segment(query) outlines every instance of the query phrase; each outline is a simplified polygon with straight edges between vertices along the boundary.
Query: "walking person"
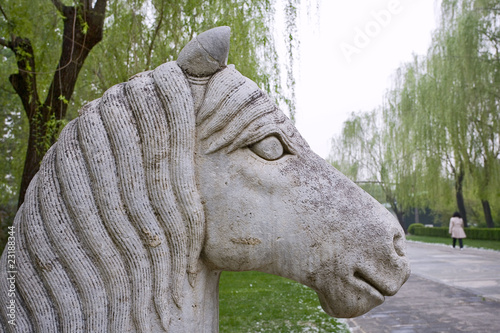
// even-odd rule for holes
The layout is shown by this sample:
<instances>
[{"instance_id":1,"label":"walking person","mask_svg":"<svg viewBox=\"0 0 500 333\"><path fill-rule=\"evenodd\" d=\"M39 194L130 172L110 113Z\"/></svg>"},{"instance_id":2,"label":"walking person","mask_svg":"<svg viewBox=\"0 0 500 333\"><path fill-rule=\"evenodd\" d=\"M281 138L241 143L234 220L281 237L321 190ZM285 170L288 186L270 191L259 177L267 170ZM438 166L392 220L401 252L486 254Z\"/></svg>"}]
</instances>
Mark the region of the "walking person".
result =
<instances>
[{"instance_id":1,"label":"walking person","mask_svg":"<svg viewBox=\"0 0 500 333\"><path fill-rule=\"evenodd\" d=\"M450 220L449 227L449 233L450 233L453 240L453 248L455 248L457 239L458 239L460 248L461 251L463 248L463 238L466 238L466 235L464 231L464 223L462 218L459 212L455 212L451 218Z\"/></svg>"}]
</instances>

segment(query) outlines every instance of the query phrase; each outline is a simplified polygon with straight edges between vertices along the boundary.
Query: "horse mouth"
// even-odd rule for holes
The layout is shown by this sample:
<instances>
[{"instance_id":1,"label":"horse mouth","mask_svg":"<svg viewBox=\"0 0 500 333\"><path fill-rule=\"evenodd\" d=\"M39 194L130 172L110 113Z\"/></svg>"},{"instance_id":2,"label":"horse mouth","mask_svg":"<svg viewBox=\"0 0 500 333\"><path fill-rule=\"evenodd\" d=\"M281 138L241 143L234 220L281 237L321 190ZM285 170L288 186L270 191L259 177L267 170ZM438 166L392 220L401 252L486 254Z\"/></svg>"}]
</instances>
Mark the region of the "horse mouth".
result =
<instances>
[{"instance_id":1,"label":"horse mouth","mask_svg":"<svg viewBox=\"0 0 500 333\"><path fill-rule=\"evenodd\" d=\"M323 310L330 316L338 318L353 318L364 314L385 301L385 296L389 296L390 292L384 284L377 282L367 274L362 271L355 271L351 276L346 278L350 281L340 289L335 283L332 288L330 287L317 292Z\"/></svg>"},{"instance_id":2,"label":"horse mouth","mask_svg":"<svg viewBox=\"0 0 500 333\"><path fill-rule=\"evenodd\" d=\"M392 293L388 290L379 284L377 283L366 275L359 271L355 271L357 272L354 272L353 276L361 285L363 289L367 287L370 289L370 294L375 297L380 299L382 303L385 299L385 296L391 296Z\"/></svg>"}]
</instances>

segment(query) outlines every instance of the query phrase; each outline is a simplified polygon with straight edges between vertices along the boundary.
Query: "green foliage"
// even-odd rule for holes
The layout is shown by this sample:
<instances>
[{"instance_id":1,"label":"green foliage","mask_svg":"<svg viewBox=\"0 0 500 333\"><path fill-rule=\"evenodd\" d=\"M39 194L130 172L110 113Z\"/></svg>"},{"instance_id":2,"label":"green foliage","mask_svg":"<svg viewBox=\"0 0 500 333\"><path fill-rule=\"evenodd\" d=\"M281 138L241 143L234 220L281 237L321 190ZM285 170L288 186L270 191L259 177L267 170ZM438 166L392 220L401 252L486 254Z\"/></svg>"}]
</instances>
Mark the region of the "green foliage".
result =
<instances>
[{"instance_id":1,"label":"green foliage","mask_svg":"<svg viewBox=\"0 0 500 333\"><path fill-rule=\"evenodd\" d=\"M416 108L415 114L422 119L431 118L430 122L422 122L418 147L429 147L435 150L421 155L422 159L429 162L439 156L442 163L434 163L437 167L434 173L445 177L458 184L461 173L466 173L468 178L464 184L469 187L469 194L483 200L493 200L498 189L500 168L498 139L500 134L499 120L500 114L498 89L500 82L500 66L498 50L498 40L490 38L500 33L498 3L491 2L486 6L484 1L461 0L463 1L443 1L441 25L434 35L434 40L421 71L418 98L414 104Z\"/></svg>"},{"instance_id":2,"label":"green foliage","mask_svg":"<svg viewBox=\"0 0 500 333\"><path fill-rule=\"evenodd\" d=\"M275 65L282 61L287 61L278 54L276 47L276 35L273 31L274 25L274 13L277 3L273 0L236 0L232 1L214 0L182 0L173 2L165 0L137 0L124 2L120 0L109 0L104 38L92 52L80 76L77 100L73 109L101 96L104 91L113 85L125 81L136 73L152 69L167 61L175 60L184 45L199 33L217 26L226 25L231 26L231 44L228 63L233 64L244 75L253 80L283 105L295 105L290 89L281 83L281 68ZM289 50L294 52L298 46L293 44ZM291 76L294 72L286 72L284 77ZM296 20L295 16L290 21L290 25Z\"/></svg>"},{"instance_id":3,"label":"green foliage","mask_svg":"<svg viewBox=\"0 0 500 333\"><path fill-rule=\"evenodd\" d=\"M272 275L256 272L223 272L220 280L219 293L219 308L220 332L331 332L349 332L346 326L325 314L320 306L317 294L312 290L296 282Z\"/></svg>"},{"instance_id":4,"label":"green foliage","mask_svg":"<svg viewBox=\"0 0 500 333\"><path fill-rule=\"evenodd\" d=\"M408 228L408 233L412 235L413 235L417 234L415 233L415 229L424 228L425 226L421 223L415 223L411 224Z\"/></svg>"},{"instance_id":5,"label":"green foliage","mask_svg":"<svg viewBox=\"0 0 500 333\"><path fill-rule=\"evenodd\" d=\"M1 2L2 10L6 13L7 17L0 17L0 38L9 39L11 34L29 39L33 45L34 55L25 54L25 56L36 58L37 69L37 84L40 95L45 96L47 92L57 64L61 50L62 26L62 22L61 17L50 2L40 1L32 1L6 0ZM11 51L7 49L3 49L2 54L6 54L6 58L2 59L2 67L5 67L5 71L0 69L0 89L5 89L12 90L8 79L10 74L16 73L17 69L15 65L15 60ZM15 108L17 112L22 111L22 106L20 105Z\"/></svg>"},{"instance_id":6,"label":"green foliage","mask_svg":"<svg viewBox=\"0 0 500 333\"><path fill-rule=\"evenodd\" d=\"M0 233L0 252L3 248L3 244L5 244L7 235L7 226L11 225L17 208L17 191L23 168L24 157L26 153L26 148L23 141L26 139L27 120L22 115L17 105L18 101L16 94L11 89L5 90L0 89L0 128ZM0 72L3 72L3 66L0 66Z\"/></svg>"},{"instance_id":7,"label":"green foliage","mask_svg":"<svg viewBox=\"0 0 500 333\"><path fill-rule=\"evenodd\" d=\"M413 191L407 192L403 185L413 178L415 167L408 168L407 164L412 161L406 157L405 142L395 140L391 127L392 123L384 122L383 107L369 112L351 114L350 118L345 122L340 136L332 140L332 148L329 158L330 162L355 182L362 186L371 194L383 203L387 203L396 214L399 221L403 226L403 210L410 208L408 197L414 195ZM413 170L408 173L408 169Z\"/></svg>"},{"instance_id":8,"label":"green foliage","mask_svg":"<svg viewBox=\"0 0 500 333\"><path fill-rule=\"evenodd\" d=\"M48 119L43 119L43 116L41 112L37 112L35 116L32 120L32 122L37 122L45 127L47 135L41 138L37 144L37 153L42 154L47 151L52 146L53 142L53 138L57 138L59 134L63 127L67 124L67 119L60 120L56 119L56 115L52 113Z\"/></svg>"},{"instance_id":9,"label":"green foliage","mask_svg":"<svg viewBox=\"0 0 500 333\"><path fill-rule=\"evenodd\" d=\"M3 13L0 17L0 39L8 41L12 35L27 38L32 42L34 54L28 53L17 47L18 59L9 48L0 46L0 118L0 209L2 229L11 224L17 209L18 190L21 180L27 144L29 127L26 115L20 100L9 81L9 76L18 72L16 62L29 58L36 58L37 66L37 83L39 94L46 94L57 63L61 48L62 28L62 21L51 3L42 1L22 1L6 0L1 3ZM0 244L4 244L1 234L0 236ZM28 65L27 70L32 70Z\"/></svg>"}]
</instances>

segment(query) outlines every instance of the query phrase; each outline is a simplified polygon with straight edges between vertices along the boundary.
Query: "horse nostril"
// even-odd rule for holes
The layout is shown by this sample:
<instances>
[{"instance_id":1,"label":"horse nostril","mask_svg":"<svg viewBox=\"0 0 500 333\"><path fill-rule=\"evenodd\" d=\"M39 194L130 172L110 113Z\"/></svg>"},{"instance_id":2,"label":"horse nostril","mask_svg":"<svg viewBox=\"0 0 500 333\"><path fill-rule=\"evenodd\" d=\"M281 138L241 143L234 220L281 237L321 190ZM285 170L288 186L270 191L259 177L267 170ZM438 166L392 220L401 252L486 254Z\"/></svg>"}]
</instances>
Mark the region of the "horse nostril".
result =
<instances>
[{"instance_id":1,"label":"horse nostril","mask_svg":"<svg viewBox=\"0 0 500 333\"><path fill-rule=\"evenodd\" d=\"M400 257L404 257L406 255L405 246L405 239L401 232L396 232L394 236L393 241L395 251Z\"/></svg>"}]
</instances>

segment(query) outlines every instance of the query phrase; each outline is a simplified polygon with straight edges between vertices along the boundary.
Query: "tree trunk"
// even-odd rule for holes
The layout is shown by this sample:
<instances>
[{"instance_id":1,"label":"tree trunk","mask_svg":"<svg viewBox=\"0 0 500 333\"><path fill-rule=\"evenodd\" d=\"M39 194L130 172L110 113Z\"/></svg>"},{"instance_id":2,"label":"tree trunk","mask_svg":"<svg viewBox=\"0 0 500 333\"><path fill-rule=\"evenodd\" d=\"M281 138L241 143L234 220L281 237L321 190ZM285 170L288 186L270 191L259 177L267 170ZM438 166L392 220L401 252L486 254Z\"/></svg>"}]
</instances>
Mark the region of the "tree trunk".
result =
<instances>
[{"instance_id":1,"label":"tree trunk","mask_svg":"<svg viewBox=\"0 0 500 333\"><path fill-rule=\"evenodd\" d=\"M407 228L405 227L404 220L404 212L400 210L397 203L394 199L390 193L389 195L386 191L386 200L390 205L397 217L398 221L406 234L407 232Z\"/></svg>"},{"instance_id":2,"label":"tree trunk","mask_svg":"<svg viewBox=\"0 0 500 333\"><path fill-rule=\"evenodd\" d=\"M40 129L33 125L40 104L37 90L36 75L36 67L33 49L30 40L19 37L15 37L9 42L8 46L15 54L19 71L18 73L10 75L9 80L14 89L20 98L29 121L29 132L28 147L24 167L20 191L20 198L24 198L25 193L31 179L38 170L38 162L43 156L37 156L41 151L37 147L37 142L36 138L41 134ZM23 202L19 201L19 206Z\"/></svg>"},{"instance_id":3,"label":"tree trunk","mask_svg":"<svg viewBox=\"0 0 500 333\"><path fill-rule=\"evenodd\" d=\"M395 211L398 221L403 229L405 234L407 233L407 228L405 227L404 220L404 213L398 210L396 211Z\"/></svg>"},{"instance_id":4,"label":"tree trunk","mask_svg":"<svg viewBox=\"0 0 500 333\"><path fill-rule=\"evenodd\" d=\"M23 203L26 191L31 180L38 171L43 157L51 145L55 142L60 129L61 121L66 115L68 103L73 93L79 73L87 56L95 45L102 40L106 4L107 0L97 0L93 8L89 0L78 0L73 7L64 5L58 0L52 0L55 7L64 16L64 28L60 60L47 94L45 101L41 103L37 92L34 54L29 40L16 37L9 46L16 55L19 73L10 76L11 83L21 99L28 118L30 127L27 152L19 195L18 207Z\"/></svg>"},{"instance_id":5,"label":"tree trunk","mask_svg":"<svg viewBox=\"0 0 500 333\"><path fill-rule=\"evenodd\" d=\"M47 150L44 146L43 141L45 134L44 126L43 122L38 120L39 117L29 118L29 136L23 172L19 193L18 208L23 203L25 194L32 179L38 171L42 160Z\"/></svg>"},{"instance_id":6,"label":"tree trunk","mask_svg":"<svg viewBox=\"0 0 500 333\"><path fill-rule=\"evenodd\" d=\"M455 187L456 193L457 206L460 213L464 222L464 227L468 227L466 215L466 211L465 206L462 189L462 185L464 177L464 173L461 169L458 174L457 174Z\"/></svg>"},{"instance_id":7,"label":"tree trunk","mask_svg":"<svg viewBox=\"0 0 500 333\"><path fill-rule=\"evenodd\" d=\"M487 200L481 200L485 217L486 223L488 228L494 228L494 223L492 217L489 201Z\"/></svg>"}]
</instances>

